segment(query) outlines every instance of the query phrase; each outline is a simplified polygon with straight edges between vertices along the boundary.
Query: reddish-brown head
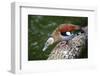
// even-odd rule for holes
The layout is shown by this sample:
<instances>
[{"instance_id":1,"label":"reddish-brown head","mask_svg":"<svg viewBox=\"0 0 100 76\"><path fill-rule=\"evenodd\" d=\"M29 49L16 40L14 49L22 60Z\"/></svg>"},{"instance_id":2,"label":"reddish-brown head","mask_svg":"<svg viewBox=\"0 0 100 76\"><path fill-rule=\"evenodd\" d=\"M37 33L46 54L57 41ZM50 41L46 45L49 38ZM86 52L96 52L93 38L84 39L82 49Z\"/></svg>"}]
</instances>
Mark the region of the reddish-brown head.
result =
<instances>
[{"instance_id":1,"label":"reddish-brown head","mask_svg":"<svg viewBox=\"0 0 100 76\"><path fill-rule=\"evenodd\" d=\"M58 26L52 33L50 38L47 39L49 40L47 40L43 49L44 52L50 44L51 45L56 42L58 42L64 39L66 37L63 38L61 35L61 33L66 32L68 33L76 30L79 30L81 28L79 26L71 24L62 24ZM68 37L67 36L67 38L68 38Z\"/></svg>"},{"instance_id":2,"label":"reddish-brown head","mask_svg":"<svg viewBox=\"0 0 100 76\"><path fill-rule=\"evenodd\" d=\"M74 31L80 29L80 27L75 25L69 24L64 24L60 26L59 31L62 32L69 32Z\"/></svg>"}]
</instances>

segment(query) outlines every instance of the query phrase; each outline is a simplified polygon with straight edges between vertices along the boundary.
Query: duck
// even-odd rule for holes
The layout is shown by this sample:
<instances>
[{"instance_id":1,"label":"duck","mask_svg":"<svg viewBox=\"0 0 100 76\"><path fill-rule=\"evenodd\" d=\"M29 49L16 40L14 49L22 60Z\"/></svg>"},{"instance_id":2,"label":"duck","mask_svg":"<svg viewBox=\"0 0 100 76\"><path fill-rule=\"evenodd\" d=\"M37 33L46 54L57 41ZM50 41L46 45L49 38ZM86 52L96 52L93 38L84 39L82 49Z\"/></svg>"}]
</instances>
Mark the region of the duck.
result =
<instances>
[{"instance_id":1,"label":"duck","mask_svg":"<svg viewBox=\"0 0 100 76\"><path fill-rule=\"evenodd\" d=\"M78 34L81 30L81 33L85 31L82 30L82 27L78 25L72 24L60 24L51 34L50 36L45 43L43 48L42 51L46 51L47 48L51 45L58 42L63 41L68 41L73 38L75 37L76 33L74 32L79 31Z\"/></svg>"}]
</instances>

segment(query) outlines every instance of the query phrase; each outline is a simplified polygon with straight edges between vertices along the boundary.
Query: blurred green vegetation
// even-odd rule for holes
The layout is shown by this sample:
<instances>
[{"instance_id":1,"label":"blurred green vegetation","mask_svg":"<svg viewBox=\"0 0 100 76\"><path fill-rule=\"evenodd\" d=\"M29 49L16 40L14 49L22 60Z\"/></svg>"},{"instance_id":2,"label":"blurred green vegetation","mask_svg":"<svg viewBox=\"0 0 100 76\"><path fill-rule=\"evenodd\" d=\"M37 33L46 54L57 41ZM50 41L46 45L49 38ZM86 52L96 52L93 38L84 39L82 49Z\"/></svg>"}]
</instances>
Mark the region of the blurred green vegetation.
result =
<instances>
[{"instance_id":1,"label":"blurred green vegetation","mask_svg":"<svg viewBox=\"0 0 100 76\"><path fill-rule=\"evenodd\" d=\"M63 16L50 16L34 15L28 15L28 60L46 60L48 57L51 51L55 46L57 44L51 45L44 53L42 50L46 41L52 32L58 25L68 23L75 24L81 26L87 26L88 24L88 18L86 17L77 17L65 16L67 17ZM87 56L87 52L85 54L86 56L85 57ZM86 51L88 50L86 49L85 49Z\"/></svg>"}]
</instances>

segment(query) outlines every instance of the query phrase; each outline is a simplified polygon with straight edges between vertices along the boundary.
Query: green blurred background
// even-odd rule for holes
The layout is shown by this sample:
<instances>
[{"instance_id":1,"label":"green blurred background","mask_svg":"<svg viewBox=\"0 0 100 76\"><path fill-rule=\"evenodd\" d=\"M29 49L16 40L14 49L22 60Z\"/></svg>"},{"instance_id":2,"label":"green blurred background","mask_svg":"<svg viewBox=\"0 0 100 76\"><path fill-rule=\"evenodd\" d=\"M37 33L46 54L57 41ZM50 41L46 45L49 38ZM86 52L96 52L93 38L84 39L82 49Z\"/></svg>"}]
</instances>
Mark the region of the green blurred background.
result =
<instances>
[{"instance_id":1,"label":"green blurred background","mask_svg":"<svg viewBox=\"0 0 100 76\"><path fill-rule=\"evenodd\" d=\"M88 24L88 17L77 17L65 16L67 17L63 16L50 16L34 15L28 15L28 58L29 62L31 60L46 60L48 57L50 53L55 46L56 44L51 45L44 53L42 50L46 41L50 35L53 31L58 25L68 23L75 24L81 26L87 26ZM80 58L87 58L88 54L87 49L87 44L84 49L85 51L81 54Z\"/></svg>"}]
</instances>

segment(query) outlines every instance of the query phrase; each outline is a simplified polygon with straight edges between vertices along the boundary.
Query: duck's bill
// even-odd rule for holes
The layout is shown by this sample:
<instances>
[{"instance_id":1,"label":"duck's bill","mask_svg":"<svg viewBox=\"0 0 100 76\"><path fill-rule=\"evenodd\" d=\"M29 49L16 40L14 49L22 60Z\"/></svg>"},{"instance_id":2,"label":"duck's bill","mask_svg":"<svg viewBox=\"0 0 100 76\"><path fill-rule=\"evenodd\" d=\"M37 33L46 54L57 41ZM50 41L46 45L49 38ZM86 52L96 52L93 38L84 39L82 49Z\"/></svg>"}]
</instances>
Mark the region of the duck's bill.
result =
<instances>
[{"instance_id":1,"label":"duck's bill","mask_svg":"<svg viewBox=\"0 0 100 76\"><path fill-rule=\"evenodd\" d=\"M42 51L46 51L47 48L49 48L45 45L43 49L42 50Z\"/></svg>"},{"instance_id":2,"label":"duck's bill","mask_svg":"<svg viewBox=\"0 0 100 76\"><path fill-rule=\"evenodd\" d=\"M46 42L44 48L41 50L44 51L48 48L48 46L53 44L54 42L54 40L51 36Z\"/></svg>"}]
</instances>

